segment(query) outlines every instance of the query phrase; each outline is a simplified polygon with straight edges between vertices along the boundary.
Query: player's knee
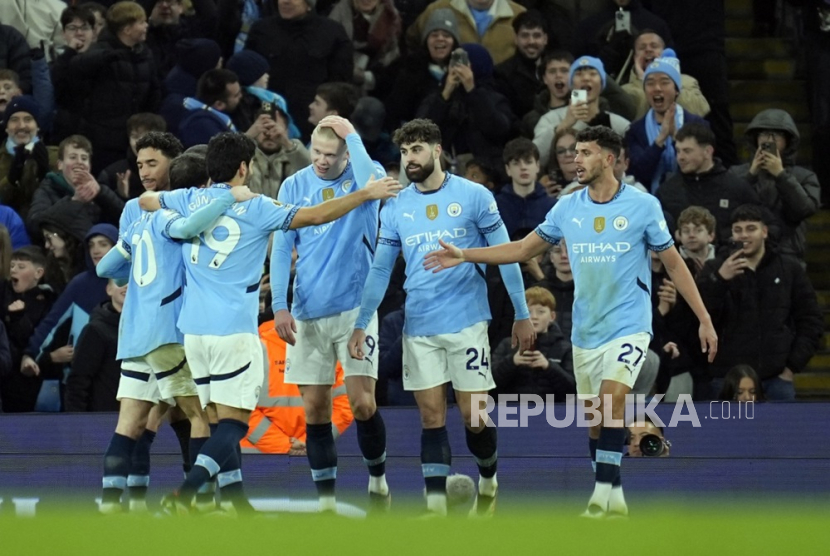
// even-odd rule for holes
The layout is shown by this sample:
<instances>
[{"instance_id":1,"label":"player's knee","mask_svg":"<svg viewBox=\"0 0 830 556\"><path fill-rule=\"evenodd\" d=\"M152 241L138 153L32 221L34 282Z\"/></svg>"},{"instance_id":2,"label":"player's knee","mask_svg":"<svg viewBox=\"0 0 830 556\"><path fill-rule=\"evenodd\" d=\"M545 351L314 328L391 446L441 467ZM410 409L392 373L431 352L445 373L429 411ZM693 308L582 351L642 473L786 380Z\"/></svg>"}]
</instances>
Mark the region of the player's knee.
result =
<instances>
[{"instance_id":1,"label":"player's knee","mask_svg":"<svg viewBox=\"0 0 830 556\"><path fill-rule=\"evenodd\" d=\"M364 394L350 400L351 409L355 419L362 421L370 419L377 409L376 403L373 397L367 394Z\"/></svg>"},{"instance_id":2,"label":"player's knee","mask_svg":"<svg viewBox=\"0 0 830 556\"><path fill-rule=\"evenodd\" d=\"M134 440L138 439L145 431L147 423L146 417L143 419L119 419L116 429L116 433L130 438Z\"/></svg>"}]
</instances>

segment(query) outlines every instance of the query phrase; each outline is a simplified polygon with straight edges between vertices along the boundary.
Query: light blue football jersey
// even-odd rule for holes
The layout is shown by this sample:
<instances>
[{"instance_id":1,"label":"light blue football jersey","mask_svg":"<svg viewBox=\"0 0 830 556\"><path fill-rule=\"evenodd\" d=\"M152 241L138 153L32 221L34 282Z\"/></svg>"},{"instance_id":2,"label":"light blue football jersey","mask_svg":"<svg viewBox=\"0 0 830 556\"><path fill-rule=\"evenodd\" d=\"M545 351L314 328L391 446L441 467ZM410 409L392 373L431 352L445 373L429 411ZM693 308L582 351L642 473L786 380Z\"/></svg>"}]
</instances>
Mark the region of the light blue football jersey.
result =
<instances>
[{"instance_id":1,"label":"light blue football jersey","mask_svg":"<svg viewBox=\"0 0 830 556\"><path fill-rule=\"evenodd\" d=\"M407 294L405 310L405 334L412 336L428 336L458 332L474 324L491 319L488 300L484 265L464 264L439 273L424 269L423 262L425 255L440 248L439 239L462 248L486 247L487 243L485 235L503 226L494 197L485 187L448 173L442 186L433 192L422 192L413 184L401 191L397 197L389 200L381 211L381 226L379 243L401 247L406 264L406 279L404 287Z\"/></svg>"},{"instance_id":2,"label":"light blue football jersey","mask_svg":"<svg viewBox=\"0 0 830 556\"><path fill-rule=\"evenodd\" d=\"M622 184L614 198L606 203L598 203L590 199L587 188L561 198L537 228L535 233L554 245L564 238L574 278L575 294L573 313L572 344L581 348L593 349L619 337L642 332L652 333L651 276L650 250L658 252L670 248L673 244L659 201L651 195Z\"/></svg>"},{"instance_id":3,"label":"light blue football jersey","mask_svg":"<svg viewBox=\"0 0 830 556\"><path fill-rule=\"evenodd\" d=\"M235 203L218 218L214 225L184 245L182 250L186 275L184 299L178 323L183 334L224 336L239 333L257 334L257 320L259 301L259 283L262 276L268 239L272 231L287 231L299 207L282 204L263 195L242 203ZM215 184L209 188L177 190L160 195L161 206L188 215L229 189L226 184Z\"/></svg>"},{"instance_id":4,"label":"light blue football jersey","mask_svg":"<svg viewBox=\"0 0 830 556\"><path fill-rule=\"evenodd\" d=\"M120 217L119 224L119 238L125 239L129 244L129 238L126 238L125 233L131 226L135 222L141 217L142 211L139 205L139 199L135 198L127 201Z\"/></svg>"},{"instance_id":5,"label":"light blue football jersey","mask_svg":"<svg viewBox=\"0 0 830 556\"><path fill-rule=\"evenodd\" d=\"M278 251L278 242L286 242L288 247L295 246L298 254L294 284L292 315L300 320L330 316L359 307L365 281L372 263L378 233L380 201L371 201L363 204L335 221L326 224L289 231L281 237L274 237L274 252ZM311 165L285 179L280 189L278 199L286 204L300 206L311 206L358 191L363 185L355 177L352 164L348 164L342 175L334 180L324 180L316 175ZM382 167L375 162L375 177L379 178L387 175ZM272 275L279 270L272 268ZM278 262L275 255L272 262Z\"/></svg>"},{"instance_id":6,"label":"light blue football jersey","mask_svg":"<svg viewBox=\"0 0 830 556\"><path fill-rule=\"evenodd\" d=\"M144 212L125 230L124 237L120 239L119 249L123 249L130 255L132 262L127 293L119 324L118 351L117 358L122 359L144 356L163 344L183 343L183 337L176 325L181 310L184 279L184 265L182 259L182 244L170 238L166 231L171 223L182 216L173 210L162 210L151 213Z\"/></svg>"}]
</instances>

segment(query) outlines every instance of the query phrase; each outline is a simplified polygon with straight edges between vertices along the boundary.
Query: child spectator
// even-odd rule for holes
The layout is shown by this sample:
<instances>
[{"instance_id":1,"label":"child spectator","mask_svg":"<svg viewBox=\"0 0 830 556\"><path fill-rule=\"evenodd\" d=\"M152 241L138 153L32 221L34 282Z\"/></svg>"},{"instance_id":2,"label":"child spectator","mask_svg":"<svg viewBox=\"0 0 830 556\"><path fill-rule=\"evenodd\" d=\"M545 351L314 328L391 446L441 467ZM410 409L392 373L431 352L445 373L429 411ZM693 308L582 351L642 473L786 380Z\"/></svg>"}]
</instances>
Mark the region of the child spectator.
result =
<instances>
[{"instance_id":1,"label":"child spectator","mask_svg":"<svg viewBox=\"0 0 830 556\"><path fill-rule=\"evenodd\" d=\"M526 394L563 396L575 393L575 384L571 345L555 322L556 316L556 301L549 291L539 287L533 287L526 290L526 298L530 314L530 319L537 336L534 350L520 352L511 347L511 338L505 338L498 346L492 356L492 371L497 393Z\"/></svg>"},{"instance_id":2,"label":"child spectator","mask_svg":"<svg viewBox=\"0 0 830 556\"><path fill-rule=\"evenodd\" d=\"M681 244L679 251L688 264L693 276L702 269L706 261L714 259L715 255L715 245L714 247L716 223L714 216L705 208L693 205L683 210L679 215L675 237Z\"/></svg>"},{"instance_id":3,"label":"child spectator","mask_svg":"<svg viewBox=\"0 0 830 556\"><path fill-rule=\"evenodd\" d=\"M544 220L556 200L548 196L544 187L538 180L540 170L538 150L531 140L524 138L517 138L508 142L503 151L503 159L506 173L511 181L495 196L499 212L510 236L520 229L533 229Z\"/></svg>"},{"instance_id":4,"label":"child spectator","mask_svg":"<svg viewBox=\"0 0 830 556\"><path fill-rule=\"evenodd\" d=\"M88 323L83 329L76 345L78 357L73 357L72 369L67 378L65 401L65 410L71 412L118 411L120 405L116 397L120 376L120 361L116 360L119 321L128 285L118 286L114 280L109 280L105 290L110 299L93 310Z\"/></svg>"},{"instance_id":5,"label":"child spectator","mask_svg":"<svg viewBox=\"0 0 830 556\"><path fill-rule=\"evenodd\" d=\"M4 376L0 377L0 396L4 412L24 412L33 411L42 380L39 376L27 376L19 372L22 355L37 325L51 308L56 296L50 286L41 283L45 272L46 258L40 247L28 246L12 252L10 279L3 282L0 288L0 316L7 332L11 353L12 371Z\"/></svg>"},{"instance_id":6,"label":"child spectator","mask_svg":"<svg viewBox=\"0 0 830 556\"><path fill-rule=\"evenodd\" d=\"M763 392L760 379L754 369L750 365L740 364L732 368L724 378L724 383L719 395L718 399L722 401L729 401L750 402L764 401Z\"/></svg>"}]
</instances>

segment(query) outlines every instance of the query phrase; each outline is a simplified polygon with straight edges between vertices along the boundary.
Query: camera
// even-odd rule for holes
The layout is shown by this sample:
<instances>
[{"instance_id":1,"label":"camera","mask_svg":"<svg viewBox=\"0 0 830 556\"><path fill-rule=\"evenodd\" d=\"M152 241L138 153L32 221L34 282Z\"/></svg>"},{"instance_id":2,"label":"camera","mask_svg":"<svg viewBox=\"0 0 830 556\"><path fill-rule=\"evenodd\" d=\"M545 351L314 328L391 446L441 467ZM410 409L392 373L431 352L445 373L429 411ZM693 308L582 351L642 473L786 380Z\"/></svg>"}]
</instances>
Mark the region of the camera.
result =
<instances>
[{"instance_id":1,"label":"camera","mask_svg":"<svg viewBox=\"0 0 830 556\"><path fill-rule=\"evenodd\" d=\"M775 143L770 141L765 142L761 143L761 150L767 152L777 155L778 151L777 147Z\"/></svg>"},{"instance_id":2,"label":"camera","mask_svg":"<svg viewBox=\"0 0 830 556\"><path fill-rule=\"evenodd\" d=\"M728 242L727 247L731 256L737 252L742 251L744 246L743 242L737 241L733 239Z\"/></svg>"},{"instance_id":3,"label":"camera","mask_svg":"<svg viewBox=\"0 0 830 556\"><path fill-rule=\"evenodd\" d=\"M583 89L576 89L571 92L571 104L574 105L578 103L587 103L587 91Z\"/></svg>"},{"instance_id":4,"label":"camera","mask_svg":"<svg viewBox=\"0 0 830 556\"><path fill-rule=\"evenodd\" d=\"M459 65L469 66L470 65L468 53L464 49L459 48L452 52L450 60L450 66Z\"/></svg>"},{"instance_id":5,"label":"camera","mask_svg":"<svg viewBox=\"0 0 830 556\"><path fill-rule=\"evenodd\" d=\"M639 444L640 450L644 457L659 457L665 453L667 449L671 446L670 442L654 434L649 434L642 437Z\"/></svg>"}]
</instances>

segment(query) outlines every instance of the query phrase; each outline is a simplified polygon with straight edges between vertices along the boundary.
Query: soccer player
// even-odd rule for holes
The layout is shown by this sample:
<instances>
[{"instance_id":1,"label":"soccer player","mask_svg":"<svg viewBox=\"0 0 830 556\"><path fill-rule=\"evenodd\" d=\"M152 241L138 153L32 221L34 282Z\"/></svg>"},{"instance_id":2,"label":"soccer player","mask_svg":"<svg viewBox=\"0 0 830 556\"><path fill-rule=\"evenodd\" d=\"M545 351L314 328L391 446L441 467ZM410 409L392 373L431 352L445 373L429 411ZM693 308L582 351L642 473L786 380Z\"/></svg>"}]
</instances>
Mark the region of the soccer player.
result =
<instances>
[{"instance_id":1,"label":"soccer player","mask_svg":"<svg viewBox=\"0 0 830 556\"><path fill-rule=\"evenodd\" d=\"M250 411L255 407L264 378L263 349L257 334L258 293L268 238L273 231L286 231L306 226L318 226L335 220L365 202L393 197L401 186L390 178L380 178L356 192L310 207L286 205L262 196L231 206L213 225L183 248L187 284L178 325L184 335L185 350L195 380L202 405L214 404L219 421L215 432L202 447L193 468L180 488L163 501L165 508L177 513L187 513L198 488L218 472L222 464L237 471L220 478L220 487L241 481L237 452L238 444L247 432ZM207 188L143 194L140 205L146 209L171 208L182 214L189 214L232 188L242 186L247 179L256 144L245 135L227 132L214 136L209 143L206 157L209 177L213 184Z\"/></svg>"},{"instance_id":2,"label":"soccer player","mask_svg":"<svg viewBox=\"0 0 830 556\"><path fill-rule=\"evenodd\" d=\"M104 458L103 492L101 510L104 514L121 511L120 498L125 486L141 480L129 473L137 440L145 431L151 410L163 399L169 404L173 399L190 421L190 452L193 458L209 435L208 420L199 402L195 385L184 353L182 336L175 325L181 308L184 271L179 240L190 239L208 227L231 205L254 197L247 188L236 188L215 199L186 218L171 210L143 214L126 229L115 248L104 257L96 269L100 277L129 277L129 285L120 321L117 358L122 361L122 373L116 398L121 402L117 426Z\"/></svg>"},{"instance_id":3,"label":"soccer player","mask_svg":"<svg viewBox=\"0 0 830 556\"><path fill-rule=\"evenodd\" d=\"M403 343L404 387L414 392L422 420L421 458L429 511L443 516L447 513L446 484L452 461L446 427L446 384L452 382L465 425L467 445L477 462L480 474L476 511L481 514L492 513L497 491L497 437L495 427L471 426L472 394L484 394L495 386L490 367L490 352L487 332L490 315L483 267L469 266L436 278L424 270L423 257L437 247L440 237L454 241L466 247L481 247L510 241L493 195L483 186L443 171L440 166L441 132L431 120L417 119L409 122L395 132L394 141L399 146L406 174L412 184L381 209L381 230L375 259L365 284L359 313L349 345L350 356L360 360L372 356L373 345L367 342L372 318L385 293L395 260L402 249L407 268L405 287L407 294ZM530 349L534 338L519 267L514 264L501 267L501 274L514 306L516 318L513 329L513 344L520 343L522 350Z\"/></svg>"},{"instance_id":4,"label":"soccer player","mask_svg":"<svg viewBox=\"0 0 830 556\"><path fill-rule=\"evenodd\" d=\"M274 235L270 271L276 331L287 344L285 382L298 385L301 392L307 425L307 454L322 511L334 511L337 456L332 418L332 386L335 380L335 367L338 359L344 369L346 390L357 425L358 442L369 471L369 494L372 505L380 510L389 503L389 491L385 476L386 444L385 426L375 402L378 353L377 317L372 316L365 341L367 356L362 360L350 359L347 346L357 315L364 283L373 259L379 223L379 201L368 203L329 224ZM362 188L372 176L386 176L383 167L371 160L352 124L340 116L327 116L320 121L311 136L311 165L286 179L279 192L278 201L291 205L306 206L342 196ZM292 251L296 246L297 256L292 313L288 311L287 297Z\"/></svg>"},{"instance_id":5,"label":"soccer player","mask_svg":"<svg viewBox=\"0 0 830 556\"><path fill-rule=\"evenodd\" d=\"M717 336L688 268L674 246L658 201L653 197L617 181L612 172L622 145L620 137L606 126L594 126L581 131L577 135L576 169L578 182L589 187L562 198L547 215L546 220L522 240L486 249L471 249L440 240L443 249L428 254L424 268L436 272L464 262L498 264L526 261L564 239L567 246L575 284L572 338L577 395L588 407L598 400L602 421L589 429L589 447L595 471L595 487L584 516L628 515L620 480L620 466L625 438L623 425L625 398L639 374L651 337L650 250L657 252L672 280L700 321L699 334L702 349L712 362L717 350Z\"/></svg>"}]
</instances>

